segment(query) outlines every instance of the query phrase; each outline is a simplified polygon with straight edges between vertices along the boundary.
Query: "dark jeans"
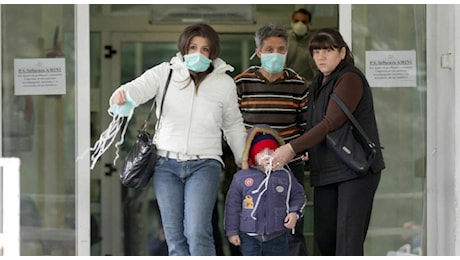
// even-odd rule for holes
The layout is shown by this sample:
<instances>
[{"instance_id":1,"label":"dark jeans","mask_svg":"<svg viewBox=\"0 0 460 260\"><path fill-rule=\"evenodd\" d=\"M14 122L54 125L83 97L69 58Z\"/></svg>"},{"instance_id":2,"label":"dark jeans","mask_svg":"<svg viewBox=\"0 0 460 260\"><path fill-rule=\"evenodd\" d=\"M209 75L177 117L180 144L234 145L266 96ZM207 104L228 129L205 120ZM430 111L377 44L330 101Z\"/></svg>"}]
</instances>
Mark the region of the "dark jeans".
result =
<instances>
[{"instance_id":1,"label":"dark jeans","mask_svg":"<svg viewBox=\"0 0 460 260\"><path fill-rule=\"evenodd\" d=\"M244 233L240 233L241 247L242 255L245 256L289 256L288 236L288 232L286 232L270 240L264 242L254 237L248 235Z\"/></svg>"}]
</instances>

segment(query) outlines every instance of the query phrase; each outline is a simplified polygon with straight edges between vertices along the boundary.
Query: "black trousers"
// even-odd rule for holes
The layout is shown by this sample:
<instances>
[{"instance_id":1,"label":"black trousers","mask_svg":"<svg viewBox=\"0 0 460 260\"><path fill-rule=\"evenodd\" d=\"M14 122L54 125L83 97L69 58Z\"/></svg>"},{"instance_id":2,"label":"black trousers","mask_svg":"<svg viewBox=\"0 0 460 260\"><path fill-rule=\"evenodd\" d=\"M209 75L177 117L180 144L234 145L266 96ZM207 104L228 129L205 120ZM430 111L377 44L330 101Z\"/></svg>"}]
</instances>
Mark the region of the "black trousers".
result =
<instances>
[{"instance_id":1,"label":"black trousers","mask_svg":"<svg viewBox=\"0 0 460 260\"><path fill-rule=\"evenodd\" d=\"M367 233L372 211L374 196L380 180L381 173L374 174L372 173L358 178L343 182L322 186L314 187L314 233L321 255L354 256L363 256L364 252L363 247Z\"/></svg>"}]
</instances>

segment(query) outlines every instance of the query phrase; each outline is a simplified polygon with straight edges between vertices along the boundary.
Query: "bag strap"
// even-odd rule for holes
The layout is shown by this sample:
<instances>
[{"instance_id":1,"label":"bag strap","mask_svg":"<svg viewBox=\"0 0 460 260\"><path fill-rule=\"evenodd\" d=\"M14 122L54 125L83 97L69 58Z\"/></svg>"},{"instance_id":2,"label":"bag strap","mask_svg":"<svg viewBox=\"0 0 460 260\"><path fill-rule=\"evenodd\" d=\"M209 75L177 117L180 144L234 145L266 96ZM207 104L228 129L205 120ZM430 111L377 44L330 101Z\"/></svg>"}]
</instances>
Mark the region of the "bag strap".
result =
<instances>
[{"instance_id":1,"label":"bag strap","mask_svg":"<svg viewBox=\"0 0 460 260\"><path fill-rule=\"evenodd\" d=\"M165 99L166 93L168 88L172 73L172 68L171 68L166 82L165 85L164 94L163 92L162 100L160 106L160 110L158 119L156 124L158 127L161 117L163 108L163 104ZM143 129L144 131L147 127L147 124L150 119L156 103L154 99L150 108L147 118L144 123Z\"/></svg>"},{"instance_id":2,"label":"bag strap","mask_svg":"<svg viewBox=\"0 0 460 260\"><path fill-rule=\"evenodd\" d=\"M367 144L371 149L376 148L376 147L375 143L371 141L365 132L355 118L341 99L334 93L333 94L332 92L331 97L339 106L347 116L352 123L353 125L358 131L362 137L363 137Z\"/></svg>"}]
</instances>

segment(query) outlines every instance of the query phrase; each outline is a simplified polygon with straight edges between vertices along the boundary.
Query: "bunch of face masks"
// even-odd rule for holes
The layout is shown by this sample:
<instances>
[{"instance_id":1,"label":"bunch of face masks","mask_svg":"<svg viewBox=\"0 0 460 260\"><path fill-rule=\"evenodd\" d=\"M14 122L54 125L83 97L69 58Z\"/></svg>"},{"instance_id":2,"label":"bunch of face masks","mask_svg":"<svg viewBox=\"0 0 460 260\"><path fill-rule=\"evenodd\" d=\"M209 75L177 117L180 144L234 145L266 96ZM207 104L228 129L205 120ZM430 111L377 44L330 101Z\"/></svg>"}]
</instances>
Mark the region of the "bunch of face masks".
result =
<instances>
[{"instance_id":1,"label":"bunch of face masks","mask_svg":"<svg viewBox=\"0 0 460 260\"><path fill-rule=\"evenodd\" d=\"M125 104L121 105L112 104L108 110L109 115L113 118L107 129L103 131L93 147L89 149L92 151L91 158L91 170L94 168L96 163L99 159L108 149L115 140L120 130L123 132L120 135L120 140L115 143L116 152L115 150L115 157L113 161L114 166L119 156L119 147L124 141L124 137L127 131L129 123L134 113L134 109L137 105L135 103L126 91L126 100ZM125 126L122 128L123 124Z\"/></svg>"},{"instance_id":2,"label":"bunch of face masks","mask_svg":"<svg viewBox=\"0 0 460 260\"><path fill-rule=\"evenodd\" d=\"M109 114L111 113L115 115L118 115L124 117L129 117L134 110L135 104L131 97L129 96L127 92L126 93L126 102L122 105L120 105L112 104L109 109Z\"/></svg>"}]
</instances>

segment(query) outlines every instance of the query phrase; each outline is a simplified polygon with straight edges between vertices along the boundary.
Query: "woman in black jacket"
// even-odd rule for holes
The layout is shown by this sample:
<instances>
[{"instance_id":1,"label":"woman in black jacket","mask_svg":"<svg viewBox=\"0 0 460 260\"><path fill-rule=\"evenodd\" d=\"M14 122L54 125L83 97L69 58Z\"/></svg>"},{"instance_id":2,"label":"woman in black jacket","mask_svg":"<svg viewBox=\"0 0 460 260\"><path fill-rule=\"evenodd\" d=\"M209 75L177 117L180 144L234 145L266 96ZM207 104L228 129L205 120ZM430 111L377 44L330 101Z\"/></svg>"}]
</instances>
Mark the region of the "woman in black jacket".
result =
<instances>
[{"instance_id":1,"label":"woman in black jacket","mask_svg":"<svg viewBox=\"0 0 460 260\"><path fill-rule=\"evenodd\" d=\"M377 150L376 158L366 174L359 175L344 164L334 151L328 147L325 138L327 134L343 125L348 119L346 115L342 110L330 97L331 93L335 93L346 105L353 114L371 140L380 148L380 143L370 87L363 73L354 66L353 56L348 46L338 31L328 28L319 30L313 35L310 46L310 52L320 73L314 78L309 91L307 128L303 135L278 148L273 156L275 161L279 166L283 165L296 155L307 152L311 176L311 184L314 188L314 227L315 237L322 255L363 255L363 246L367 232L371 215L374 196L380 180L381 172L385 167L381 149Z\"/></svg>"}]
</instances>

